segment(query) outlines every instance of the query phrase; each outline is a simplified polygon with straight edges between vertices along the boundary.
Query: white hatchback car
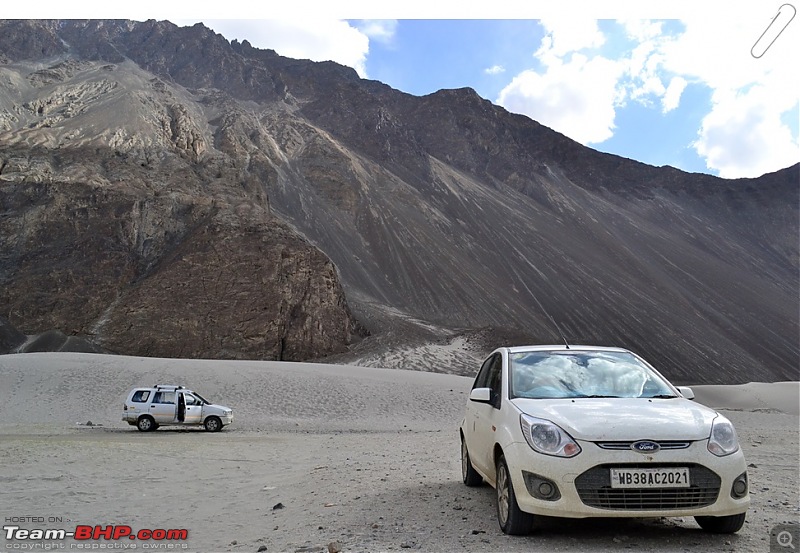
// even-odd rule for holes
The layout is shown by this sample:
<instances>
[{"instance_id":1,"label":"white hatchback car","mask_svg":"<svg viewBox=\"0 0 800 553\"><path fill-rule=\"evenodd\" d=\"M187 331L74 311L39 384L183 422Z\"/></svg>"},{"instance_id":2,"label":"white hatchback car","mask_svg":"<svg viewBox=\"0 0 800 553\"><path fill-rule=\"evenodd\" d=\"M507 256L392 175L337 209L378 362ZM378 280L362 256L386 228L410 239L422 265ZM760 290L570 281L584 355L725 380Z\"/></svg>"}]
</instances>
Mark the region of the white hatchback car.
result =
<instances>
[{"instance_id":1,"label":"white hatchback car","mask_svg":"<svg viewBox=\"0 0 800 553\"><path fill-rule=\"evenodd\" d=\"M530 530L534 515L578 518L589 517L650 517L693 516L702 529L717 533L734 533L742 527L750 499L745 461L732 423L715 411L691 401L694 396L690 388L676 388L639 356L625 349L582 346L529 346L497 349L485 360L475 380L460 429L463 482L474 487L484 480L496 488L498 521L505 534L524 534Z\"/></svg>"}]
</instances>

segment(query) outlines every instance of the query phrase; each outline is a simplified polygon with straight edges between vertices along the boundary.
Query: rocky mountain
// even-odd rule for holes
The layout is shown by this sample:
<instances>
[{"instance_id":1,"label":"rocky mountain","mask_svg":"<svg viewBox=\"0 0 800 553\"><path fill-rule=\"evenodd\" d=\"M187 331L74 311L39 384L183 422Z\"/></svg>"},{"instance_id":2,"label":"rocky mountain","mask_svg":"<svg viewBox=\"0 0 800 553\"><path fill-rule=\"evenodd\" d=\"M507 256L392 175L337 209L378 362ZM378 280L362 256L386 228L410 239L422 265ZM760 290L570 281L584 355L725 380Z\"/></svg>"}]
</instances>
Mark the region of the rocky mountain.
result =
<instances>
[{"instance_id":1,"label":"rocky mountain","mask_svg":"<svg viewBox=\"0 0 800 553\"><path fill-rule=\"evenodd\" d=\"M800 164L756 179L729 180L652 166L589 149L523 116L511 114L467 89L445 90L423 97L409 96L339 65L291 59L216 35L202 25L181 29L165 21L0 21L0 320L8 319L3 336L36 335L51 330L82 337L108 351L137 355L276 359L370 359L395 350L390 366L468 373L476 370L472 359L505 342L558 342L554 319L571 342L624 346L639 352L675 381L704 382L799 379L798 311ZM446 367L402 352L435 343L448 347L457 342L473 349Z\"/></svg>"}]
</instances>

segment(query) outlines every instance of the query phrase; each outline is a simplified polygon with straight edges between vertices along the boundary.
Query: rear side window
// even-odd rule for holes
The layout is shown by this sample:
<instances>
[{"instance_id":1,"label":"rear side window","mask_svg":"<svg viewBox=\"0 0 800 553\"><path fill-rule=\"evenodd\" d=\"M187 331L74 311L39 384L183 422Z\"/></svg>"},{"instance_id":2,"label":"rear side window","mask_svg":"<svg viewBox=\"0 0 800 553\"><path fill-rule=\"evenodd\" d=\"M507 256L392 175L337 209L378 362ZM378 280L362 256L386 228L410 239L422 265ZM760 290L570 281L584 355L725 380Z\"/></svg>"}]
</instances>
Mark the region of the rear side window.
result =
<instances>
[{"instance_id":1,"label":"rear side window","mask_svg":"<svg viewBox=\"0 0 800 553\"><path fill-rule=\"evenodd\" d=\"M134 402L146 402L149 398L150 394L150 390L137 390L133 395L131 399Z\"/></svg>"},{"instance_id":2,"label":"rear side window","mask_svg":"<svg viewBox=\"0 0 800 553\"><path fill-rule=\"evenodd\" d=\"M164 392L160 391L156 392L153 403L162 403L175 404L175 392Z\"/></svg>"}]
</instances>

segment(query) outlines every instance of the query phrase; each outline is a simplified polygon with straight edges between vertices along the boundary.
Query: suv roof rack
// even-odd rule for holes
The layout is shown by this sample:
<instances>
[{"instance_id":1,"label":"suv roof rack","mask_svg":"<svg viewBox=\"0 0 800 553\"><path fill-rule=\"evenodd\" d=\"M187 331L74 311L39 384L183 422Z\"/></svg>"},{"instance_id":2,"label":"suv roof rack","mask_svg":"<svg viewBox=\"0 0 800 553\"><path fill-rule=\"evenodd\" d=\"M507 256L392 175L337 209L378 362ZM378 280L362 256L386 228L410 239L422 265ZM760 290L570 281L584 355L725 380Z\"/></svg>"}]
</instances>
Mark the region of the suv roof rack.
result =
<instances>
[{"instance_id":1,"label":"suv roof rack","mask_svg":"<svg viewBox=\"0 0 800 553\"><path fill-rule=\"evenodd\" d=\"M184 386L180 385L158 385L158 384L153 387L157 390L175 390L184 389Z\"/></svg>"}]
</instances>

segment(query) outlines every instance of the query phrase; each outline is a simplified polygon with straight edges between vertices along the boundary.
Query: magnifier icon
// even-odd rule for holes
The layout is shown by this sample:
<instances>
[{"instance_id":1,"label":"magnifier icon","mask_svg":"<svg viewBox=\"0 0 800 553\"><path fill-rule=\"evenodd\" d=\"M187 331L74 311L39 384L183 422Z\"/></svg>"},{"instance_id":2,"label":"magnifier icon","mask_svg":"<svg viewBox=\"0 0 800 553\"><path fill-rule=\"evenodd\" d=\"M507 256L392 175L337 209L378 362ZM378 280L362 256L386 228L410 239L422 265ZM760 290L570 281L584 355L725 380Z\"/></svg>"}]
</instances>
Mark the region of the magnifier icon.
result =
<instances>
[{"instance_id":1,"label":"magnifier icon","mask_svg":"<svg viewBox=\"0 0 800 553\"><path fill-rule=\"evenodd\" d=\"M792 534L788 531L784 530L777 534L776 538L778 545L785 548L789 548L795 551L795 547L793 544L793 538Z\"/></svg>"},{"instance_id":2,"label":"magnifier icon","mask_svg":"<svg viewBox=\"0 0 800 553\"><path fill-rule=\"evenodd\" d=\"M773 18L770 23L758 39L751 48L751 55L757 59L762 57L794 18L797 11L795 7L791 4L786 3L780 6L777 13Z\"/></svg>"}]
</instances>

